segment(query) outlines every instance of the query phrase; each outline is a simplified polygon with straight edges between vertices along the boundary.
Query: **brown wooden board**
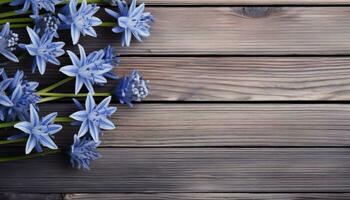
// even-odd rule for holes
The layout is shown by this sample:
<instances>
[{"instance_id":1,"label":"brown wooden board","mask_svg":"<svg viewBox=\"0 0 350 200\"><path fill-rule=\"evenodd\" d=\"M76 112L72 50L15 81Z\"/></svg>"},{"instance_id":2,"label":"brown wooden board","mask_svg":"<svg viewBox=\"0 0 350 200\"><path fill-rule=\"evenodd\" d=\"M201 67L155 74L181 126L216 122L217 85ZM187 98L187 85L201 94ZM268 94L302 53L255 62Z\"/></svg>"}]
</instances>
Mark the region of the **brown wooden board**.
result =
<instances>
[{"instance_id":1,"label":"brown wooden board","mask_svg":"<svg viewBox=\"0 0 350 200\"><path fill-rule=\"evenodd\" d=\"M227 6L228 7L150 7L145 10L154 13L156 21L152 27L152 36L143 43L132 42L132 48L118 48L121 55L246 55L349 55L350 48L348 44L350 29L348 22L350 15L350 7L253 7L248 8ZM97 50L103 48L110 43L119 46L119 35L114 33L107 27L101 27L96 29L99 36L98 40L88 36L80 39L79 43L84 45L87 51ZM74 49L71 44L70 33L66 31L61 36L67 44L66 49ZM114 22L113 18L106 16L101 10L101 16L104 20Z\"/></svg>"},{"instance_id":2,"label":"brown wooden board","mask_svg":"<svg viewBox=\"0 0 350 200\"><path fill-rule=\"evenodd\" d=\"M152 27L152 36L143 43L133 43L131 48L125 49L120 49L120 53L126 55L138 54L147 55L262 55L290 55L301 54L332 55L337 54L348 55L350 51L350 47L348 44L350 30L347 19L350 18L350 7L273 7L266 9L257 8L231 7L161 7L151 8L146 9L154 14L156 21ZM80 43L87 44L87 48L93 50L102 48L109 43L116 41L119 36L113 33L107 28L99 28L97 33L104 36L93 42L88 36L81 39ZM103 18L107 21L112 21L113 19L107 16Z\"/></svg>"},{"instance_id":3,"label":"brown wooden board","mask_svg":"<svg viewBox=\"0 0 350 200\"><path fill-rule=\"evenodd\" d=\"M145 79L150 80L150 95L145 101L247 101L251 102L262 101L333 100L350 100L350 58L346 57L121 57L121 63L114 71L120 76L128 75L134 69L138 69ZM42 88L63 79L65 75L58 71L59 67L52 65L48 65L46 74L42 77L37 73L31 75L31 60L25 59L21 63L5 68L8 73L12 75L16 69L23 69L29 80L38 80ZM105 87L95 87L98 92L112 92L118 82L110 80ZM53 92L74 93L74 80ZM63 67L72 63L68 58L61 59Z\"/></svg>"}]
</instances>

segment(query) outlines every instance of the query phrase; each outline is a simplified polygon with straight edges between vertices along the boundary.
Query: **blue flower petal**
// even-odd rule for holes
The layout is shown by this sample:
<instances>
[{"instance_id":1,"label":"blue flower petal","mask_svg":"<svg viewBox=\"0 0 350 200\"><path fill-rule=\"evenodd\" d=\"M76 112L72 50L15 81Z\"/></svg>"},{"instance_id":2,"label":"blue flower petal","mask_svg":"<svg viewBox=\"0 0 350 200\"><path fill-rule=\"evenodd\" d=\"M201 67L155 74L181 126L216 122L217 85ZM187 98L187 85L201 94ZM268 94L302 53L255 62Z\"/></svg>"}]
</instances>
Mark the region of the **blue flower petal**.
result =
<instances>
[{"instance_id":1,"label":"blue flower petal","mask_svg":"<svg viewBox=\"0 0 350 200\"><path fill-rule=\"evenodd\" d=\"M20 122L14 125L15 128L19 129L25 133L29 134L30 133L33 126L32 125L32 124L26 121L22 121L24 122Z\"/></svg>"},{"instance_id":2,"label":"blue flower petal","mask_svg":"<svg viewBox=\"0 0 350 200\"><path fill-rule=\"evenodd\" d=\"M81 110L81 111L76 112L71 115L70 114L70 118L74 118L72 119L79 121L83 121L87 118L88 114L85 110Z\"/></svg>"},{"instance_id":3,"label":"blue flower petal","mask_svg":"<svg viewBox=\"0 0 350 200\"><path fill-rule=\"evenodd\" d=\"M48 125L53 123L58 114L57 112L53 112L55 113L51 113L42 118L42 124L44 125Z\"/></svg>"},{"instance_id":4,"label":"blue flower petal","mask_svg":"<svg viewBox=\"0 0 350 200\"><path fill-rule=\"evenodd\" d=\"M36 110L33 105L30 105L30 120L33 126L35 126L39 125L40 121L38 114Z\"/></svg>"},{"instance_id":5,"label":"blue flower petal","mask_svg":"<svg viewBox=\"0 0 350 200\"><path fill-rule=\"evenodd\" d=\"M30 135L27 141L26 146L25 153L28 154L31 152L37 143L36 137L32 135Z\"/></svg>"},{"instance_id":6,"label":"blue flower petal","mask_svg":"<svg viewBox=\"0 0 350 200\"><path fill-rule=\"evenodd\" d=\"M84 120L82 123L78 133L78 137L82 137L83 136L88 132L89 128L88 124L88 120Z\"/></svg>"},{"instance_id":7,"label":"blue flower petal","mask_svg":"<svg viewBox=\"0 0 350 200\"><path fill-rule=\"evenodd\" d=\"M39 141L41 145L42 143L42 145L51 149L58 149L57 145L54 142L49 136L40 136L39 135L40 139Z\"/></svg>"}]
</instances>

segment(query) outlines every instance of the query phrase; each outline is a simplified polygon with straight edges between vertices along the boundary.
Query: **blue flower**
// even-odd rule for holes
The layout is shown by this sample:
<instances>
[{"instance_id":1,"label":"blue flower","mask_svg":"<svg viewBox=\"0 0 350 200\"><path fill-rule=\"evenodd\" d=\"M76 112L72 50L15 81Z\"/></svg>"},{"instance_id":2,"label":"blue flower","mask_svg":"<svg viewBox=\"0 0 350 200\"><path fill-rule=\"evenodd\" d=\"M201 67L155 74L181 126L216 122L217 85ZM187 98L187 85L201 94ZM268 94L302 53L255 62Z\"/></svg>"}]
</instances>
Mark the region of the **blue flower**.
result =
<instances>
[{"instance_id":1,"label":"blue flower","mask_svg":"<svg viewBox=\"0 0 350 200\"><path fill-rule=\"evenodd\" d=\"M113 46L109 45L108 46L104 48L104 55L103 59L105 60L105 63L112 65L113 69L112 69L108 72L104 73L103 76L110 79L116 79L119 77L112 71L114 71L114 67L115 68L119 65L120 61L118 56L116 52L116 50ZM101 67L102 66L103 68L103 65L99 66Z\"/></svg>"},{"instance_id":2,"label":"blue flower","mask_svg":"<svg viewBox=\"0 0 350 200\"><path fill-rule=\"evenodd\" d=\"M94 29L93 30L93 26L98 26L103 23L102 22L99 18L92 16L99 10L99 6L95 4L87 4L86 0L83 0L81 5L78 11L76 7L78 3L77 0L71 0L68 6L62 9L61 13L58 14L59 17L64 24L63 27L68 26L70 27L73 44L77 44L79 40L80 36L80 34L87 35L94 37L98 37Z\"/></svg>"},{"instance_id":3,"label":"blue flower","mask_svg":"<svg viewBox=\"0 0 350 200\"><path fill-rule=\"evenodd\" d=\"M35 22L34 30L39 36L43 36L45 34L53 34L54 36L54 37L58 38L57 30L61 22L60 22L59 18L50 13L48 13L44 15L32 15L31 18L33 18Z\"/></svg>"},{"instance_id":4,"label":"blue flower","mask_svg":"<svg viewBox=\"0 0 350 200\"><path fill-rule=\"evenodd\" d=\"M78 94L81 89L83 84L84 84L90 93L94 93L93 84L103 84L107 83L107 79L104 77L106 73L112 71L113 67L112 63L105 60L105 52L102 50L91 52L87 57L84 48L80 45L78 45L80 53L80 61L78 58L73 52L67 51L68 54L71 60L73 65L63 66L65 67L60 68L60 71L68 76L76 78L75 90L75 94Z\"/></svg>"},{"instance_id":5,"label":"blue flower","mask_svg":"<svg viewBox=\"0 0 350 200\"><path fill-rule=\"evenodd\" d=\"M120 81L114 93L115 95L119 100L122 104L127 104L131 107L133 106L131 102L134 101L140 101L148 96L149 92L148 83L148 81L145 81L141 75L139 74L137 70L133 70L133 72L128 76L123 77Z\"/></svg>"},{"instance_id":6,"label":"blue flower","mask_svg":"<svg viewBox=\"0 0 350 200\"><path fill-rule=\"evenodd\" d=\"M52 63L52 64L56 65L60 65L60 64L59 60L55 57L59 57L65 53L63 49L62 49L65 44L64 42L52 42L53 38L54 35L49 33L44 34L41 38L35 33L35 31L28 27L27 26L27 31L30 37L32 44L26 45L25 46L26 49L31 56L35 56L35 60L34 60L32 68L34 73L36 66L39 70L40 74L44 74L46 69L46 62Z\"/></svg>"},{"instance_id":7,"label":"blue flower","mask_svg":"<svg viewBox=\"0 0 350 200\"><path fill-rule=\"evenodd\" d=\"M44 117L40 120L37 112L34 106L30 106L30 121L23 121L18 123L14 125L15 128L20 129L24 133L8 138L10 140L29 136L27 142L25 151L27 155L35 148L37 152L42 152L42 148L41 145L51 149L56 149L58 148L52 139L52 135L58 132L62 129L62 126L54 123L57 113L52 113Z\"/></svg>"},{"instance_id":8,"label":"blue flower","mask_svg":"<svg viewBox=\"0 0 350 200\"><path fill-rule=\"evenodd\" d=\"M0 120L13 121L17 120L17 118L22 121L29 120L29 115L30 105L31 105L38 109L36 104L40 101L40 97L35 92L40 83L36 82L28 81L24 79L24 73L18 70L13 78L8 78L5 72L2 73L3 81L10 82L5 92L8 97L10 101L8 103L7 101L0 103Z\"/></svg>"},{"instance_id":9,"label":"blue flower","mask_svg":"<svg viewBox=\"0 0 350 200\"><path fill-rule=\"evenodd\" d=\"M9 87L12 81L12 79L5 79L0 82L0 105L3 106L13 106L13 104L9 98L6 93L7 88ZM0 111L0 119L3 120L4 120L4 117L2 113ZM1 68L1 74L5 73L4 72L3 68L2 70Z\"/></svg>"},{"instance_id":10,"label":"blue flower","mask_svg":"<svg viewBox=\"0 0 350 200\"><path fill-rule=\"evenodd\" d=\"M150 12L144 12L145 4L143 3L136 8L136 0L133 0L129 9L125 1L117 0L117 3L119 11L116 12L106 8L105 11L117 20L117 26L112 29L113 32L118 33L122 33L122 46L130 47L131 37L131 33L138 41L142 42L142 38L146 38L150 36L150 24L154 19Z\"/></svg>"},{"instance_id":11,"label":"blue flower","mask_svg":"<svg viewBox=\"0 0 350 200\"><path fill-rule=\"evenodd\" d=\"M85 106L85 110L81 110L74 113L69 116L77 121L82 122L78 135L79 138L83 137L88 131L95 142L99 142L99 137L103 130L112 130L116 127L111 120L107 119L118 109L115 107L108 107L111 100L111 96L106 98L101 102L97 106L92 95L90 93L86 99Z\"/></svg>"},{"instance_id":12,"label":"blue flower","mask_svg":"<svg viewBox=\"0 0 350 200\"><path fill-rule=\"evenodd\" d=\"M4 24L2 30L0 33L0 53L8 59L15 62L19 62L19 61L15 54L12 53L12 51L14 51L17 45L18 39L18 34L14 33L10 30L10 24L8 23Z\"/></svg>"},{"instance_id":13,"label":"blue flower","mask_svg":"<svg viewBox=\"0 0 350 200\"><path fill-rule=\"evenodd\" d=\"M80 169L85 171L90 169L90 162L97 159L101 157L100 153L98 153L97 148L100 144L100 142L96 142L92 140L89 140L85 138L81 139L76 135L74 135L74 141L73 146L72 144L69 152L68 152L70 156L70 161L73 167Z\"/></svg>"},{"instance_id":14,"label":"blue flower","mask_svg":"<svg viewBox=\"0 0 350 200\"><path fill-rule=\"evenodd\" d=\"M64 0L14 0L9 4L12 6L16 6L23 5L23 7L21 10L17 10L18 13L25 13L29 10L30 6L34 15L39 15L39 10L42 8L47 11L49 11L53 13L55 12L55 5L63 1Z\"/></svg>"}]
</instances>

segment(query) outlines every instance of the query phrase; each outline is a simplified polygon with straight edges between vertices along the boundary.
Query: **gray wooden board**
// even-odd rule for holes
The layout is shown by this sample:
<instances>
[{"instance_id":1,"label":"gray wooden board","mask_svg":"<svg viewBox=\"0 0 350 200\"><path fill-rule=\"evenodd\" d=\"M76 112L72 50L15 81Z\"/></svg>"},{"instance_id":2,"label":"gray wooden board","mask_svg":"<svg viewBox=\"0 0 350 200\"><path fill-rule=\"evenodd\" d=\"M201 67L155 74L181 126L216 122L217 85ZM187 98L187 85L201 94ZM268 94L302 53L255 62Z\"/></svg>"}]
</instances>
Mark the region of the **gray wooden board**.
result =
<instances>
[{"instance_id":1,"label":"gray wooden board","mask_svg":"<svg viewBox=\"0 0 350 200\"><path fill-rule=\"evenodd\" d=\"M136 104L134 108L118 105L118 111L111 119L118 127L114 130L105 132L102 138L102 146L107 147L228 147L252 147L256 146L269 147L292 147L350 147L350 105L344 104L242 104L195 103L177 104L153 103L151 104ZM41 104L41 114L59 111L59 116L68 116L78 109L71 103L59 104ZM79 127L65 123L62 131L56 134L56 141L59 145L66 146L71 144L73 135L77 133ZM2 130L3 138L11 133L18 133L15 129ZM24 144L18 144L23 148Z\"/></svg>"},{"instance_id":2,"label":"gray wooden board","mask_svg":"<svg viewBox=\"0 0 350 200\"><path fill-rule=\"evenodd\" d=\"M333 149L313 148L246 148L242 149L222 148L103 148L101 151L103 158L93 163L89 172L83 172L71 169L68 162L64 160L62 156L53 156L16 162L0 164L0 192L6 192L15 191L37 193L96 192L100 193L109 192L133 193L158 192L244 192L349 192L350 184L350 162L348 158L350 149L338 148Z\"/></svg>"}]
</instances>

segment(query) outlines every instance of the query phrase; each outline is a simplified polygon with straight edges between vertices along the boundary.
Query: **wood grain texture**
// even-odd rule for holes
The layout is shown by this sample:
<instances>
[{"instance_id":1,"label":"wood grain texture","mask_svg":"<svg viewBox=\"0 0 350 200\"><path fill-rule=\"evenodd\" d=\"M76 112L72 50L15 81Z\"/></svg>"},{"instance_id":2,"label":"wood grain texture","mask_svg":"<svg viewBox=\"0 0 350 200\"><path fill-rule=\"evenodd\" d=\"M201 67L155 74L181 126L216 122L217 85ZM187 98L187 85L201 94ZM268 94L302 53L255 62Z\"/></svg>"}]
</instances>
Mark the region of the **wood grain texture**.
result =
<instances>
[{"instance_id":1,"label":"wood grain texture","mask_svg":"<svg viewBox=\"0 0 350 200\"><path fill-rule=\"evenodd\" d=\"M64 200L95 200L99 199L108 200L171 200L222 200L311 200L309 199L318 200L346 200L350 199L350 194L346 193L334 194L330 194L324 193L320 194L310 193L312 194L304 193L276 194L267 194L261 193L257 194L251 193L175 193L164 193L144 194L140 194L111 193L107 194L70 194L65 196Z\"/></svg>"},{"instance_id":2,"label":"wood grain texture","mask_svg":"<svg viewBox=\"0 0 350 200\"><path fill-rule=\"evenodd\" d=\"M112 120L118 127L112 131L106 131L102 139L104 147L229 147L252 147L256 146L273 147L306 147L350 147L350 105L320 104L241 104L137 104L133 110L124 106L119 106L118 112L113 116ZM62 146L70 146L74 134L78 132L79 127L71 126L65 123L63 131L57 134L55 141ZM51 104L40 106L42 113L47 113L59 111L59 116L67 116L76 110L72 104ZM15 131L6 130L8 134ZM24 149L24 144L19 145Z\"/></svg>"},{"instance_id":3,"label":"wood grain texture","mask_svg":"<svg viewBox=\"0 0 350 200\"><path fill-rule=\"evenodd\" d=\"M321 55L348 55L350 51L349 39L350 31L348 20L350 16L350 7L282 7L264 8L258 7L254 8L238 7L150 7L146 9L154 14L156 21L152 27L152 36L143 43L133 42L131 48L117 48L122 55L242 55ZM111 32L111 28L101 27L97 29L99 37L98 41L91 37L84 37L80 39L79 43L85 46L88 51L101 49L111 42L120 47L118 39L119 35ZM69 32L60 35L67 44L66 49L73 49ZM106 21L115 21L111 18L101 13L101 17Z\"/></svg>"},{"instance_id":4,"label":"wood grain texture","mask_svg":"<svg viewBox=\"0 0 350 200\"><path fill-rule=\"evenodd\" d=\"M122 57L120 66L114 71L121 76L126 75L136 68L150 81L151 92L146 101L285 101L308 100L350 100L350 58L346 57ZM28 79L40 81L41 88L63 79L66 76L59 72L57 66L48 65L45 76L38 76L38 74L31 74L30 60L26 60L5 69L10 74L14 74L16 69L24 69ZM95 87L96 91L105 92L113 90L118 81L109 81L105 87ZM74 92L74 80L72 82L56 90L58 92ZM71 64L71 61L66 58L61 58L62 66Z\"/></svg>"},{"instance_id":5,"label":"wood grain texture","mask_svg":"<svg viewBox=\"0 0 350 200\"><path fill-rule=\"evenodd\" d=\"M169 57L163 58L159 57L151 58L131 57L133 58L122 58L121 65L115 71L122 75L129 73L133 68L137 68L143 74L145 78L150 80L151 93L147 100L165 101L256 101L297 100L350 100L350 59L343 57L338 58L330 57L315 57L281 58L271 57L267 58L251 57L209 57L201 58L189 57L177 58ZM113 90L109 86L109 90Z\"/></svg>"},{"instance_id":6,"label":"wood grain texture","mask_svg":"<svg viewBox=\"0 0 350 200\"><path fill-rule=\"evenodd\" d=\"M94 192L103 193L127 193L186 192L195 193L199 192L214 193L238 192L242 193L253 192L325 192L350 192L350 162L349 157L350 149L337 148L333 149L313 148L238 148L234 149L230 148L120 148L112 149L103 147L100 151L104 157L92 163L92 170L88 172L72 170L68 162L64 160L62 156L54 156L23 161L0 164L1 169L0 174L0 192L21 192L44 193L52 192L75 193Z\"/></svg>"},{"instance_id":7,"label":"wood grain texture","mask_svg":"<svg viewBox=\"0 0 350 200\"><path fill-rule=\"evenodd\" d=\"M349 54L350 50L350 46L348 43L350 32L347 19L350 18L350 7L288 7L267 9L266 17L262 12L258 15L249 8L249 12L243 7L160 7L158 8L151 8L147 9L156 16L156 21L152 28L152 36L143 43L133 43L132 48L123 49L119 50L121 54L136 54L189 55L193 54L200 55L212 54L219 55L235 55L239 54L250 55L262 55L321 54L325 55L336 54ZM117 35L110 32L106 27L102 30L98 31L104 37L91 44L91 38L85 37L80 41L83 44L88 44L89 48L94 49L98 49L103 47L111 41L115 40ZM111 19L106 17L105 20Z\"/></svg>"},{"instance_id":8,"label":"wood grain texture","mask_svg":"<svg viewBox=\"0 0 350 200\"><path fill-rule=\"evenodd\" d=\"M221 5L338 5L338 4L342 5L346 5L350 4L349 0L144 0L144 2L148 5L177 5L181 6L190 5L210 5L214 6Z\"/></svg>"},{"instance_id":9,"label":"wood grain texture","mask_svg":"<svg viewBox=\"0 0 350 200\"><path fill-rule=\"evenodd\" d=\"M63 200L63 198L64 196L60 194L41 194L23 193L4 193L0 194L0 199L3 200Z\"/></svg>"}]
</instances>

